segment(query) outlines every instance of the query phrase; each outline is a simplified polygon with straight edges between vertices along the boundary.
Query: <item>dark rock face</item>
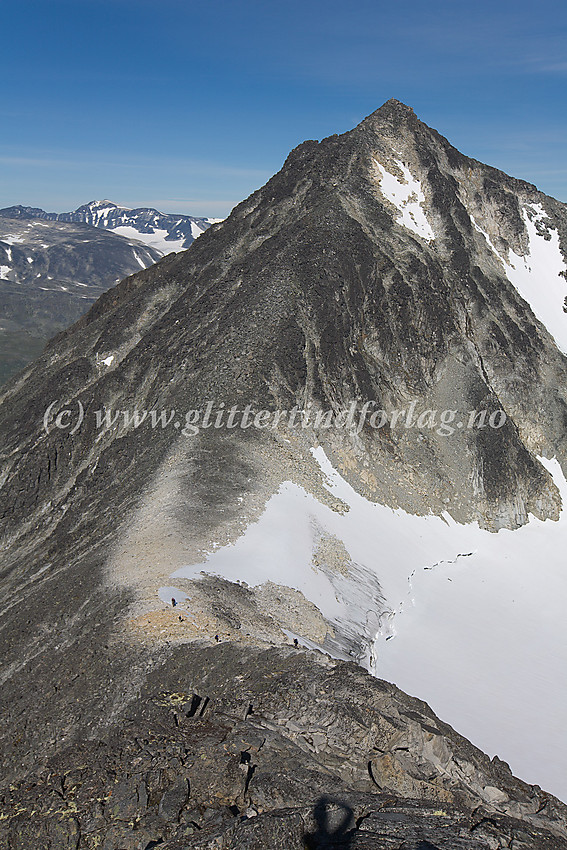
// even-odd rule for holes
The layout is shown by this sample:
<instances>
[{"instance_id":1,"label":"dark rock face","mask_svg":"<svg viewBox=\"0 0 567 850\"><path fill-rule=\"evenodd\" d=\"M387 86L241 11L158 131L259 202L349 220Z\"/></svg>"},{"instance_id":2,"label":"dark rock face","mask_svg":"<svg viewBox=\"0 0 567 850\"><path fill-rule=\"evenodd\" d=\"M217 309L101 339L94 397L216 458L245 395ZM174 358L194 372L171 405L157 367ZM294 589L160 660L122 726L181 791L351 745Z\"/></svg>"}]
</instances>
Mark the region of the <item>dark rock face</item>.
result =
<instances>
[{"instance_id":1,"label":"dark rock face","mask_svg":"<svg viewBox=\"0 0 567 850\"><path fill-rule=\"evenodd\" d=\"M2 701L6 817L0 823L9 847L259 847L565 848L566 813L561 803L512 777L504 764L489 759L439 721L426 706L351 666L298 650L268 646L282 642L286 606L317 631L317 612L296 598L214 579L194 584L195 622L168 622L156 591L180 563L199 563L214 541L234 539L285 479L297 481L318 498L325 498L309 450L319 443L357 490L377 501L415 513L449 514L494 529L522 525L529 514L557 518L560 499L550 476L535 456L556 456L565 468L565 360L550 333L511 284L491 244L521 256L527 245L526 206L541 205L565 250L566 207L525 184L461 155L402 104L389 102L350 133L300 145L270 181L178 256L167 257L102 295L86 316L53 340L40 359L4 388L0 409L3 439L0 520L6 546L0 577L3 603L0 625L5 661ZM405 408L507 411L505 427L489 430L462 429L449 443L432 430L424 436L398 425L359 433L204 430L189 438L170 428L97 427L93 411L204 409L208 401L273 410L302 406L339 411L370 398L386 409ZM418 207L396 207L384 193L388 172L403 188L403 166L419 179L428 221L420 229ZM87 412L80 429L42 427L45 409L59 399L66 410Z\"/></svg>"}]
</instances>

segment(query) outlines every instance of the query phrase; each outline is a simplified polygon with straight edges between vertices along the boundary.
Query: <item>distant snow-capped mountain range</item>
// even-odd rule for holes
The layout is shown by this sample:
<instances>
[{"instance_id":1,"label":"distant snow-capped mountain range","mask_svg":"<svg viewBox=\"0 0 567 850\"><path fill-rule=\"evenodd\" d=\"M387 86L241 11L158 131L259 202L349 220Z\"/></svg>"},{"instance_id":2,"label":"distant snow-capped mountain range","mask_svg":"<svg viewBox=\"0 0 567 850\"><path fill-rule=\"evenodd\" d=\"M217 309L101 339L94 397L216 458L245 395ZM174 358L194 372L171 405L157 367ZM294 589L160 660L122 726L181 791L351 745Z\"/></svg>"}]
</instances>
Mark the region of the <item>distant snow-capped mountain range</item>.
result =
<instances>
[{"instance_id":1,"label":"distant snow-capped mountain range","mask_svg":"<svg viewBox=\"0 0 567 850\"><path fill-rule=\"evenodd\" d=\"M47 339L70 325L86 312L98 297L125 277L150 266L167 254L184 250L213 223L220 220L165 214L150 208L129 209L105 200L88 203L69 213L50 213L38 208L17 205L0 210L0 384L39 354Z\"/></svg>"},{"instance_id":2,"label":"distant snow-capped mountain range","mask_svg":"<svg viewBox=\"0 0 567 850\"><path fill-rule=\"evenodd\" d=\"M163 213L155 209L146 207L131 209L114 203L108 200L100 200L82 205L72 212L58 213L50 213L41 209L17 205L0 210L0 215L13 218L82 223L112 231L130 240L135 239L158 251L162 255L187 249L198 236L212 224L223 219L217 219L176 214Z\"/></svg>"}]
</instances>

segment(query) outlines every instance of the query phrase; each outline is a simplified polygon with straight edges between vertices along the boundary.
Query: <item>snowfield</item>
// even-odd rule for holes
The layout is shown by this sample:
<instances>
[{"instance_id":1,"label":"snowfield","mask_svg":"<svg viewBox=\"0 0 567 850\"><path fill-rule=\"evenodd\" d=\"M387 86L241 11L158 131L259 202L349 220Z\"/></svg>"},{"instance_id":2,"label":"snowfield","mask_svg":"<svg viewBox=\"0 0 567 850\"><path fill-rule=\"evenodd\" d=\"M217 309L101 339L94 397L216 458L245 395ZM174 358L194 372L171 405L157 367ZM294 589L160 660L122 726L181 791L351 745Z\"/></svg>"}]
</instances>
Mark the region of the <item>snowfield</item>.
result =
<instances>
[{"instance_id":1,"label":"snowfield","mask_svg":"<svg viewBox=\"0 0 567 850\"><path fill-rule=\"evenodd\" d=\"M543 324L554 339L557 346L562 353L567 354L567 315L564 309L567 292L567 267L560 248L559 234L548 222L549 218L541 204L529 204L521 211L528 237L528 249L526 255L522 256L509 249L506 256L498 251L487 232L481 228L472 215L471 220L475 229L483 235L490 249L503 264L506 276L523 299L527 302L536 318ZM538 232L538 225L543 225L549 238Z\"/></svg>"},{"instance_id":2,"label":"snowfield","mask_svg":"<svg viewBox=\"0 0 567 850\"><path fill-rule=\"evenodd\" d=\"M537 231L537 223L544 223L548 217L541 204L532 204L522 212L529 239L529 251L525 257L517 255L510 248L508 258L504 260L507 277L522 297L530 306L535 316L541 321L555 340L558 348L567 355L567 315L563 309L567 295L567 281L563 275L567 268L560 249L558 232L553 228L548 229L549 240Z\"/></svg>"},{"instance_id":3,"label":"snowfield","mask_svg":"<svg viewBox=\"0 0 567 850\"><path fill-rule=\"evenodd\" d=\"M153 233L142 233L132 226L120 226L112 228L112 232L134 241L142 243L157 250L163 255L173 252L178 252L184 250L183 244L186 238L175 240L167 240L168 231L164 229L155 229Z\"/></svg>"},{"instance_id":4,"label":"snowfield","mask_svg":"<svg viewBox=\"0 0 567 850\"><path fill-rule=\"evenodd\" d=\"M362 636L367 647L357 660L372 673L427 701L435 712L483 750L510 763L513 772L567 800L567 735L567 623L564 612L567 595L567 574L563 554L567 549L567 522L564 511L559 522L534 519L518 530L491 533L474 524L458 525L448 515L419 517L370 502L357 493L332 466L321 448L312 451L326 477L328 490L350 507L343 515L331 510L294 483L285 482L267 504L263 514L234 544L217 549L202 563L180 568L171 577L196 578L203 572L256 586L269 581L299 590L335 625L346 623ZM350 577L315 568L312 558L322 532L342 540L354 564ZM567 484L557 461L542 460L566 500ZM161 600L182 599L191 607L183 592L170 587L159 590ZM348 657L348 643L338 655ZM315 645L298 635L303 645ZM545 720L534 726L535 716Z\"/></svg>"}]
</instances>

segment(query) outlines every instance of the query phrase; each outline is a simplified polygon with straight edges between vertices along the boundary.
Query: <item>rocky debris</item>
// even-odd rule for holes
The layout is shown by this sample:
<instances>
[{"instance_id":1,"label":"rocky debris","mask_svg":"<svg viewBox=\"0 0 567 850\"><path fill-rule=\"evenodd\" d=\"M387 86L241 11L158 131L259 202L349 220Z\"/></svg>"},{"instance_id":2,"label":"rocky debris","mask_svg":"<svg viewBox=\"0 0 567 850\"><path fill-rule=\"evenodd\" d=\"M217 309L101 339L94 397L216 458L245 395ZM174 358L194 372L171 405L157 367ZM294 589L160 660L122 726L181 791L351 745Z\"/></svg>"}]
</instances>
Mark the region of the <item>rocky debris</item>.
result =
<instances>
[{"instance_id":1,"label":"rocky debris","mask_svg":"<svg viewBox=\"0 0 567 850\"><path fill-rule=\"evenodd\" d=\"M179 647L163 666L153 670L123 719L104 738L79 740L48 760L39 759L36 769L1 791L0 846L12 850L105 848L109 850L147 850L151 847L285 850L323 847L492 850L507 847L553 850L567 847L567 808L554 798L512 776L507 764L486 756L438 719L424 703L346 663L294 649L262 650L224 643Z\"/></svg>"}]
</instances>

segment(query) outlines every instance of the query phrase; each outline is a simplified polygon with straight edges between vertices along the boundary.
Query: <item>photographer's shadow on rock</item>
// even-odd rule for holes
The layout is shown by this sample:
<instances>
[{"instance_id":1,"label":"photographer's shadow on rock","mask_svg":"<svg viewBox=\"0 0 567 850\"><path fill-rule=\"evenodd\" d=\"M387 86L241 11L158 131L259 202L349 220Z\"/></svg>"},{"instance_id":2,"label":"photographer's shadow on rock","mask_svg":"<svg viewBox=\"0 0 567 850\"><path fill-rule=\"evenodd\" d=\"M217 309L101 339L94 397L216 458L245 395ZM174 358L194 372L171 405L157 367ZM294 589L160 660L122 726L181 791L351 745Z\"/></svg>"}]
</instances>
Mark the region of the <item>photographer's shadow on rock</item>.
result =
<instances>
[{"instance_id":1,"label":"photographer's shadow on rock","mask_svg":"<svg viewBox=\"0 0 567 850\"><path fill-rule=\"evenodd\" d=\"M354 847L355 836L359 833L353 811L347 803L323 795L314 806L313 815L317 827L315 831L304 835L304 845L307 850L323 850L327 848L335 850L348 850ZM426 840L418 840L415 844L411 842L407 846L415 850L440 850L437 846ZM372 833L363 833L367 839L372 840ZM382 847L381 843L375 847Z\"/></svg>"},{"instance_id":2,"label":"photographer's shadow on rock","mask_svg":"<svg viewBox=\"0 0 567 850\"><path fill-rule=\"evenodd\" d=\"M317 826L315 831L304 836L306 850L323 850L323 848L341 848L341 850L348 850L351 846L352 839L356 829L353 810L346 804L329 797L321 797L314 806L313 816Z\"/></svg>"}]
</instances>

